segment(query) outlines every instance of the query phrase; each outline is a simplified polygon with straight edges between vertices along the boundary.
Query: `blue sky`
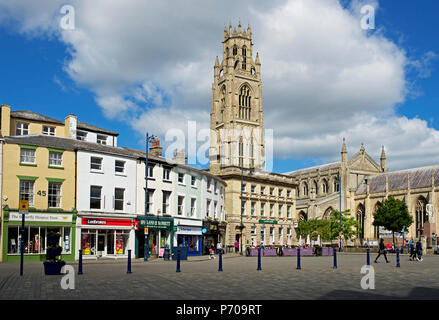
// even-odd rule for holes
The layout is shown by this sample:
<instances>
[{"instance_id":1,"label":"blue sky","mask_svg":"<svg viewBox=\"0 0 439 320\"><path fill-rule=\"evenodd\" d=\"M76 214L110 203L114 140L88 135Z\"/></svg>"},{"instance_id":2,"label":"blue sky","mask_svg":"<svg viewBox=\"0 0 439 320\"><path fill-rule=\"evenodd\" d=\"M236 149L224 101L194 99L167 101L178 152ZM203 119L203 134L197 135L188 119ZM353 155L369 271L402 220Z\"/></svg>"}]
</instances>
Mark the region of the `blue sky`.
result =
<instances>
[{"instance_id":1,"label":"blue sky","mask_svg":"<svg viewBox=\"0 0 439 320\"><path fill-rule=\"evenodd\" d=\"M171 77L162 79L160 67L167 64L159 64L153 76L143 75L139 77L134 71L124 76L133 80L104 87L97 82L89 81L90 73L84 73L72 77L70 62L75 59L81 62L77 55L72 59L72 51L81 53L79 45L68 36L60 36L43 28L33 32L31 27L23 31L20 25L24 25L29 18L12 5L4 7L0 3L0 11L8 9L9 19L0 24L0 41L3 45L0 51L0 103L12 105L13 110L29 110L61 120L70 113L76 114L79 120L120 133L118 145L138 149L143 148L141 141L145 128L151 127L151 131L158 130L145 119L154 118L149 110L164 110L161 114L166 120L166 100L172 101L174 105L187 109L186 105L199 103L205 113L194 112L194 119L208 122L211 105L210 87L213 79L213 63L216 55L221 55L223 23L209 25L204 21L193 21L210 26L199 36L209 38L209 58L197 61L204 66L187 69L187 81L180 79L182 87L188 85L197 74L199 68L206 68L201 78L205 83L201 85L199 100L192 100L191 95L173 94L174 83L170 82L169 86L159 85ZM436 134L435 130L439 130L439 120L437 108L439 100L439 58L438 23L439 2L434 0L408 1L387 1L378 1L375 21L377 37L383 37L392 43L412 61L404 66L405 73L403 77L407 85L403 100L395 98L385 105L387 115L393 113L389 119L410 119L417 118L427 121L423 128L431 146L435 145ZM360 141L366 143L366 149L374 158L378 158L381 144L388 146L395 156L393 168L397 169L411 166L437 163L439 153L427 144L419 149L409 143L416 143L417 136L397 144L398 137L392 137L390 132L388 138L381 140L371 136L367 129L345 132L340 128L339 132L333 132L337 122L319 132L320 125L312 130L319 137L308 141L306 137L288 144L295 131L278 130L282 133L277 141L275 120L270 120L275 100L270 99L270 88L275 87L264 62L264 55L269 56L266 48L277 49L265 44L261 29L244 6L238 14L232 11L219 12L219 21L234 21L243 17L254 26L255 45L260 51L262 62L262 81L267 73L268 85L264 87L264 114L271 126L275 131L275 145L284 143L289 152L278 152L274 160L274 172L283 172L332 161L337 161L341 146L341 136L347 135L350 156L360 149ZM126 106L120 113L114 112L111 105L100 100L110 96L109 90L116 90ZM152 83L153 90L145 90L149 95L145 101L136 100L132 92L146 83ZM167 62L179 59L179 48L175 47ZM379 119L380 102L375 102L377 107L369 113ZM51 10L56 14L60 7L60 3L38 10ZM162 31L160 23L168 23L164 20L157 19L155 33ZM300 120L300 112L292 105L290 113ZM328 136L328 143L323 140L321 147L313 141ZM139 33L138 42L144 37L148 29ZM164 31L162 42L171 42ZM77 9L78 29L82 20ZM342 1L346 8L351 5L351 1ZM390 166L392 167L392 153L388 153ZM168 115L175 118L175 108ZM357 112L348 122L359 117ZM430 153L423 153L424 148L429 149ZM282 0L272 6L282 5ZM163 132L157 132L163 140Z\"/></svg>"}]
</instances>

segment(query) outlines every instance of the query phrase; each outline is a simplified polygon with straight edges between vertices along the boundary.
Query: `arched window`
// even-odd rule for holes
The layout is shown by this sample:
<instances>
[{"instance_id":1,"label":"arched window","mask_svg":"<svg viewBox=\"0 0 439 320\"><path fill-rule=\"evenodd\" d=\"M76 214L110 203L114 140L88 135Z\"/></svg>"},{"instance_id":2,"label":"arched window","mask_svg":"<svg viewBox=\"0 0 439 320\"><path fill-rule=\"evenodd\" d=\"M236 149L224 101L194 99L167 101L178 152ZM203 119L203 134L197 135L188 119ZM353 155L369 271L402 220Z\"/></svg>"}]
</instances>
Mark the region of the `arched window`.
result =
<instances>
[{"instance_id":1,"label":"arched window","mask_svg":"<svg viewBox=\"0 0 439 320\"><path fill-rule=\"evenodd\" d=\"M333 188L334 192L339 192L340 190L340 186L338 181L336 177L333 180Z\"/></svg>"},{"instance_id":2,"label":"arched window","mask_svg":"<svg viewBox=\"0 0 439 320\"><path fill-rule=\"evenodd\" d=\"M224 113L226 102L226 86L223 86L221 89L220 96L220 100L221 108L220 106L221 114L221 122L224 122Z\"/></svg>"},{"instance_id":3,"label":"arched window","mask_svg":"<svg viewBox=\"0 0 439 320\"><path fill-rule=\"evenodd\" d=\"M305 212L304 211L300 211L298 216L298 220L301 221L307 221L307 216Z\"/></svg>"},{"instance_id":4,"label":"arched window","mask_svg":"<svg viewBox=\"0 0 439 320\"><path fill-rule=\"evenodd\" d=\"M316 195L320 193L319 192L318 184L314 179L313 184L314 190Z\"/></svg>"},{"instance_id":5,"label":"arched window","mask_svg":"<svg viewBox=\"0 0 439 320\"><path fill-rule=\"evenodd\" d=\"M308 196L308 186L306 182L304 182L302 186L303 194L303 196Z\"/></svg>"},{"instance_id":6,"label":"arched window","mask_svg":"<svg viewBox=\"0 0 439 320\"><path fill-rule=\"evenodd\" d=\"M326 179L323 179L322 184L322 193L324 194L328 193L328 183Z\"/></svg>"},{"instance_id":7,"label":"arched window","mask_svg":"<svg viewBox=\"0 0 439 320\"><path fill-rule=\"evenodd\" d=\"M417 201L416 206L416 236L417 238L423 235L423 231L424 223L429 221L428 220L428 216L426 210L427 201L424 197L420 196Z\"/></svg>"},{"instance_id":8,"label":"arched window","mask_svg":"<svg viewBox=\"0 0 439 320\"><path fill-rule=\"evenodd\" d=\"M359 238L362 239L364 238L364 229L365 213L365 209L362 203L357 208L356 215L356 219L359 223L359 227L358 230L360 231Z\"/></svg>"},{"instance_id":9,"label":"arched window","mask_svg":"<svg viewBox=\"0 0 439 320\"><path fill-rule=\"evenodd\" d=\"M249 87L245 85L241 87L239 97L239 118L246 120L250 120L251 118L251 92Z\"/></svg>"},{"instance_id":10,"label":"arched window","mask_svg":"<svg viewBox=\"0 0 439 320\"><path fill-rule=\"evenodd\" d=\"M245 70L246 70L246 47L243 47L242 50L242 69Z\"/></svg>"},{"instance_id":11,"label":"arched window","mask_svg":"<svg viewBox=\"0 0 439 320\"><path fill-rule=\"evenodd\" d=\"M333 209L334 208L330 207L326 209L323 215L322 219L325 220L330 220L332 213Z\"/></svg>"},{"instance_id":12,"label":"arched window","mask_svg":"<svg viewBox=\"0 0 439 320\"><path fill-rule=\"evenodd\" d=\"M238 50L236 46L234 46L233 49L233 54L234 56L237 55Z\"/></svg>"}]
</instances>

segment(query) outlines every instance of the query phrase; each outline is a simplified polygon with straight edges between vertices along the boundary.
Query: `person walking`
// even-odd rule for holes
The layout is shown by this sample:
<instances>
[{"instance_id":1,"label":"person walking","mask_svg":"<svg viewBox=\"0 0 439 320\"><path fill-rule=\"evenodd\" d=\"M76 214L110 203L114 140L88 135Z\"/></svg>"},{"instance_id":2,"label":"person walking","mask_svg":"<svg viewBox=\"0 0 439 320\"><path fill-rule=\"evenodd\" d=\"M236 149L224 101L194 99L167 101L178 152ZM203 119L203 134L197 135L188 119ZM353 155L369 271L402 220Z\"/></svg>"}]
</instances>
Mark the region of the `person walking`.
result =
<instances>
[{"instance_id":1,"label":"person walking","mask_svg":"<svg viewBox=\"0 0 439 320\"><path fill-rule=\"evenodd\" d=\"M218 253L222 252L222 244L223 243L219 242L217 244L217 253L220 254Z\"/></svg>"},{"instance_id":2,"label":"person walking","mask_svg":"<svg viewBox=\"0 0 439 320\"><path fill-rule=\"evenodd\" d=\"M382 239L380 239L379 248L379 253L374 262L377 263L378 263L377 260L381 255L382 254L384 255L386 262L386 263L390 263L389 262L386 255L386 248L384 244L384 240Z\"/></svg>"},{"instance_id":3,"label":"person walking","mask_svg":"<svg viewBox=\"0 0 439 320\"><path fill-rule=\"evenodd\" d=\"M422 244L420 239L419 239L416 244L416 251L418 256L417 259L419 261L423 261L422 254L423 253L422 250Z\"/></svg>"},{"instance_id":4,"label":"person walking","mask_svg":"<svg viewBox=\"0 0 439 320\"><path fill-rule=\"evenodd\" d=\"M234 244L235 248L235 253L238 253L239 251L239 242L237 241L236 240Z\"/></svg>"},{"instance_id":5,"label":"person walking","mask_svg":"<svg viewBox=\"0 0 439 320\"><path fill-rule=\"evenodd\" d=\"M216 258L214 254L215 254L215 249L214 242L211 242L211 245L209 251L210 255L210 259L214 259Z\"/></svg>"},{"instance_id":6,"label":"person walking","mask_svg":"<svg viewBox=\"0 0 439 320\"><path fill-rule=\"evenodd\" d=\"M409 260L412 261L414 261L416 258L416 250L415 245L413 241L410 241L410 246L409 248L410 256Z\"/></svg>"}]
</instances>

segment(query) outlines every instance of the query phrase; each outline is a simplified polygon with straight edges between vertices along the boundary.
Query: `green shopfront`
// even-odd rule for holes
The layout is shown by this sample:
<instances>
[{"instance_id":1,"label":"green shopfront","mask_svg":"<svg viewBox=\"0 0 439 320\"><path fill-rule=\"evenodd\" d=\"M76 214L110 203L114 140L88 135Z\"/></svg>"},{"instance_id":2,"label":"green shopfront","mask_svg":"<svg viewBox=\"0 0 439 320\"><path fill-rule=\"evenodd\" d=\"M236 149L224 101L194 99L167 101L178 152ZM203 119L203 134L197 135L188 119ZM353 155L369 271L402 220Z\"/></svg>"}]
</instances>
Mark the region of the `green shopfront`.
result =
<instances>
[{"instance_id":1,"label":"green shopfront","mask_svg":"<svg viewBox=\"0 0 439 320\"><path fill-rule=\"evenodd\" d=\"M76 211L71 212L59 211L30 211L25 216L24 241L24 262L39 261L44 261L47 247L47 235L51 232L56 232L60 234L59 244L62 248L62 259L66 261L74 261L75 243L75 235ZM20 249L22 215L16 210L11 210L6 206L3 210L2 233L2 246L1 250L2 258L2 262L19 262L21 254Z\"/></svg>"},{"instance_id":2,"label":"green shopfront","mask_svg":"<svg viewBox=\"0 0 439 320\"><path fill-rule=\"evenodd\" d=\"M165 249L170 249L172 254L172 240L174 236L174 218L156 217L147 217L147 225L145 225L145 217L142 216L137 218L138 225L136 233L135 250L135 258L144 258L145 228L148 228L148 251L150 256L157 257L162 257Z\"/></svg>"}]
</instances>

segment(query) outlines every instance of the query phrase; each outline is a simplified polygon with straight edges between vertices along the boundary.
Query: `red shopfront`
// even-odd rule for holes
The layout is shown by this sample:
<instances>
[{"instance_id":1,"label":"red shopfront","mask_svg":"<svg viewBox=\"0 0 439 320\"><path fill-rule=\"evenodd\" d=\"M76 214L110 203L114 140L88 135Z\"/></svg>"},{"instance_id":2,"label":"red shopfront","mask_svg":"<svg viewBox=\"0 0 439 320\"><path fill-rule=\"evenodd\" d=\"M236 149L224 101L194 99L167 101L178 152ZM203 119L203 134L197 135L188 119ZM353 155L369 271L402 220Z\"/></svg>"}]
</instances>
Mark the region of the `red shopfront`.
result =
<instances>
[{"instance_id":1,"label":"red shopfront","mask_svg":"<svg viewBox=\"0 0 439 320\"><path fill-rule=\"evenodd\" d=\"M126 257L129 249L133 249L134 245L134 237L135 219L119 219L113 218L109 219L101 218L93 218L85 217L80 219L80 228L78 228L81 235L79 238L81 242L79 247L82 249L82 253L85 258L89 257L93 258L108 257L116 258L119 257Z\"/></svg>"}]
</instances>

